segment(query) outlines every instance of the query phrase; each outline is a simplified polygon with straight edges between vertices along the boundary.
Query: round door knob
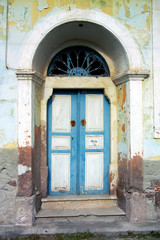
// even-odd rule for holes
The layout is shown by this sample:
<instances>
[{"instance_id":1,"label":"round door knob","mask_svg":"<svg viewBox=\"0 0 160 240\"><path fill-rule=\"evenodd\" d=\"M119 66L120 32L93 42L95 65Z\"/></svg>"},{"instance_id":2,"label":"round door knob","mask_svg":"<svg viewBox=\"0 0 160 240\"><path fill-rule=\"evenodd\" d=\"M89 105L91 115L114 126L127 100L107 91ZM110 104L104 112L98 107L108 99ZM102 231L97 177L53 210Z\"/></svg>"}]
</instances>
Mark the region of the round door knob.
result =
<instances>
[{"instance_id":1,"label":"round door knob","mask_svg":"<svg viewBox=\"0 0 160 240\"><path fill-rule=\"evenodd\" d=\"M71 125L73 128L76 124L76 121L74 120L71 121Z\"/></svg>"},{"instance_id":2,"label":"round door knob","mask_svg":"<svg viewBox=\"0 0 160 240\"><path fill-rule=\"evenodd\" d=\"M86 125L86 120L84 119L82 120L81 121L81 125L84 126Z\"/></svg>"}]
</instances>

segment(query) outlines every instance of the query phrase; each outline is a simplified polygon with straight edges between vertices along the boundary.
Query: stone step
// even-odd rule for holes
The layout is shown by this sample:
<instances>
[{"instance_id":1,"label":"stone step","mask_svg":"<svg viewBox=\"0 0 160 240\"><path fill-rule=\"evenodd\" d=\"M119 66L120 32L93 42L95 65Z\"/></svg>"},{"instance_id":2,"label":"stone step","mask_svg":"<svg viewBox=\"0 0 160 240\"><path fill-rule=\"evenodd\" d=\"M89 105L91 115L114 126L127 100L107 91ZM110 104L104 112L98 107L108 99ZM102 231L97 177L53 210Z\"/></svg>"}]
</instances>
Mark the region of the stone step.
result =
<instances>
[{"instance_id":1,"label":"stone step","mask_svg":"<svg viewBox=\"0 0 160 240\"><path fill-rule=\"evenodd\" d=\"M70 209L57 210L59 209L54 210L50 210L46 209L41 210L37 215L37 219L48 218L46 219L53 218L65 218L70 217L68 218L75 217L79 217L81 216L86 217L90 216L103 217L124 217L125 215L125 214L119 207L115 206L113 207L111 207L103 209L104 208L98 209L80 209L76 210Z\"/></svg>"},{"instance_id":2,"label":"stone step","mask_svg":"<svg viewBox=\"0 0 160 240\"><path fill-rule=\"evenodd\" d=\"M50 196L46 198L42 199L42 204L41 209L44 210L65 210L63 209L70 210L74 210L93 209L106 209L108 208L117 206L117 199L115 196L103 195L87 195L89 196L83 195L73 195L69 196L59 196L61 197L54 196Z\"/></svg>"}]
</instances>

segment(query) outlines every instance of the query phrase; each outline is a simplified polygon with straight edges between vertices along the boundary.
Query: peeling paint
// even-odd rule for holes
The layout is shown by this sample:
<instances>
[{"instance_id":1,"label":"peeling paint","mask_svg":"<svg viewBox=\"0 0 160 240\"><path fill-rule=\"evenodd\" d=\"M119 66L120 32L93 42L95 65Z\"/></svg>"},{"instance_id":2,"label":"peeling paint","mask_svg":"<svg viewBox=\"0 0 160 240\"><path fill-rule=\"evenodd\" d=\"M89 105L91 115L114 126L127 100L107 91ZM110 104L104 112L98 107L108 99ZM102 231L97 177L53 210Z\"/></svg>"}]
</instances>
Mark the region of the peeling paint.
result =
<instances>
[{"instance_id":1,"label":"peeling paint","mask_svg":"<svg viewBox=\"0 0 160 240\"><path fill-rule=\"evenodd\" d=\"M122 110L124 109L124 105L126 100L126 85L124 84L123 86L119 91L118 97L120 106Z\"/></svg>"},{"instance_id":2,"label":"peeling paint","mask_svg":"<svg viewBox=\"0 0 160 240\"><path fill-rule=\"evenodd\" d=\"M160 149L160 142L159 140L145 139L144 142L144 158L145 160L160 159L159 157Z\"/></svg>"},{"instance_id":3,"label":"peeling paint","mask_svg":"<svg viewBox=\"0 0 160 240\"><path fill-rule=\"evenodd\" d=\"M125 124L123 124L122 127L122 131L125 132Z\"/></svg>"},{"instance_id":4,"label":"peeling paint","mask_svg":"<svg viewBox=\"0 0 160 240\"><path fill-rule=\"evenodd\" d=\"M18 175L21 175L27 172L27 171L31 171L31 167L28 167L21 164L18 164Z\"/></svg>"},{"instance_id":5,"label":"peeling paint","mask_svg":"<svg viewBox=\"0 0 160 240\"><path fill-rule=\"evenodd\" d=\"M44 9L50 8L49 7L49 6L47 2L47 0L39 0L38 3L38 11L40 11L40 12Z\"/></svg>"},{"instance_id":6,"label":"peeling paint","mask_svg":"<svg viewBox=\"0 0 160 240\"><path fill-rule=\"evenodd\" d=\"M144 186L151 186L152 181L159 181L160 177L156 171L156 166L159 166L160 154L160 140L153 138L153 132L154 128L153 123L154 118L153 113L154 109L153 100L153 87L152 68L153 64L152 59L152 0L107 0L42 0L33 0L29 1L23 0L9 0L8 27L8 42L7 57L5 52L6 42L6 4L0 3L0 53L1 51L0 60L0 147L5 151L16 150L18 138L17 135L17 101L19 105L22 102L17 100L17 92L18 86L14 68L18 68L19 60L23 50L24 43L31 32L36 28L39 23L44 24L48 16L53 15L58 12L67 14L72 13L73 9L80 9L95 10L95 20L97 16L96 13L99 12L109 15L125 27L137 44L143 61L143 68L151 70L151 77L143 81L143 142L145 169L151 169L143 171L145 178L143 181L142 158L139 152L132 154L133 158L130 158L131 150L129 150L132 140L130 134L130 125L129 96L129 91L126 83L117 87L117 100L118 126L116 122L113 128L118 134L117 142L119 156L118 163L119 180L118 189L122 202L129 201L127 198L133 200L130 193L128 195L127 191L142 191L144 182ZM46 149L46 128L45 123L41 122L41 87L36 84L33 102L33 106L29 106L27 102L23 106L26 110L26 116L30 116L30 119L34 118L33 129L29 129L29 125L25 126L21 132L25 134L23 145L18 147L19 154L18 171L18 196L30 196L36 190L33 188L42 189L43 196L46 196L47 182ZM5 191L15 191L17 180L11 178L3 185ZM114 172L110 171L110 189L116 190L115 177ZM41 173L41 177L36 171L37 164L41 160L41 169L37 170ZM6 56L8 65L14 69L6 69L5 64ZM35 139L35 145L33 149L31 146L31 141L33 142L33 134ZM34 115L33 117L29 107L34 107ZM22 126L24 122L23 116L18 125ZM2 174L9 172L11 177L11 172L3 170ZM7 164L11 165L7 157ZM156 129L158 135L160 129ZM32 173L32 169L35 174L33 177ZM47 113L44 110L43 116ZM134 96L138 93L135 91ZM5 157L1 159L4 161Z\"/></svg>"},{"instance_id":7,"label":"peeling paint","mask_svg":"<svg viewBox=\"0 0 160 240\"><path fill-rule=\"evenodd\" d=\"M14 143L10 143L4 144L2 148L17 148L17 143L13 142Z\"/></svg>"}]
</instances>

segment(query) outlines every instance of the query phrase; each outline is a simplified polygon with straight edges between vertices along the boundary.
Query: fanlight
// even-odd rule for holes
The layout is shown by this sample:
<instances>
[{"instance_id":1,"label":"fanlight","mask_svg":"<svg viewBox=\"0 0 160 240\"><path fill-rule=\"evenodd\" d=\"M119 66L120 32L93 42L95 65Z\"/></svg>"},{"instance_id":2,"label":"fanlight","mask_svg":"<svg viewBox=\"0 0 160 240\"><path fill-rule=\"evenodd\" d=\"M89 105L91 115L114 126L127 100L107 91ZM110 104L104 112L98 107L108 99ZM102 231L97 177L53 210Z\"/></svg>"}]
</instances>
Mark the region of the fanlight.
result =
<instances>
[{"instance_id":1,"label":"fanlight","mask_svg":"<svg viewBox=\"0 0 160 240\"><path fill-rule=\"evenodd\" d=\"M70 47L63 50L54 57L49 65L47 75L50 76L101 76L101 77L110 75L108 65L100 54L89 48L85 47L75 46L77 47Z\"/></svg>"}]
</instances>

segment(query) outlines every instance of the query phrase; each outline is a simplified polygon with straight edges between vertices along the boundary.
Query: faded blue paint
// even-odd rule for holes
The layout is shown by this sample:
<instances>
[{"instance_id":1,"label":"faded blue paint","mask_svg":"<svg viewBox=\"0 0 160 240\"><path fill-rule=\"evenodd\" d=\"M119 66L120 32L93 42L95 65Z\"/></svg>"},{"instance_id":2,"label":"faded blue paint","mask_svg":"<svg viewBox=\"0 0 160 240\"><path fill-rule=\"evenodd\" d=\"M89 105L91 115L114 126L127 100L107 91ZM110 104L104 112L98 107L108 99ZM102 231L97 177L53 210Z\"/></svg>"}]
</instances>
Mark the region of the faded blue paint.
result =
<instances>
[{"instance_id":1,"label":"faded blue paint","mask_svg":"<svg viewBox=\"0 0 160 240\"><path fill-rule=\"evenodd\" d=\"M9 143L16 143L17 141L17 79L14 72L3 68L1 72L0 73L0 148Z\"/></svg>"},{"instance_id":2,"label":"faded blue paint","mask_svg":"<svg viewBox=\"0 0 160 240\"><path fill-rule=\"evenodd\" d=\"M127 22L125 22L133 28L137 28L136 29L144 31L144 29L147 29L146 23L149 16L149 12L147 12L143 14L143 19L141 14L137 15L136 15L132 18L131 19L127 19Z\"/></svg>"},{"instance_id":3,"label":"faded blue paint","mask_svg":"<svg viewBox=\"0 0 160 240\"><path fill-rule=\"evenodd\" d=\"M145 139L144 142L144 159L147 159L152 160L153 157L155 159L156 156L160 158L160 140L156 139L157 140L151 139Z\"/></svg>"},{"instance_id":4,"label":"faded blue paint","mask_svg":"<svg viewBox=\"0 0 160 240\"><path fill-rule=\"evenodd\" d=\"M150 5L147 6L149 8L144 10L145 6L146 8L145 3L133 1L128 2L130 3L125 2L123 6L122 4L119 9L119 16L124 23L124 20L127 25L130 25L131 28L136 28L134 29L145 31L143 30L147 29L147 22L150 12ZM147 2L146 4L147 5Z\"/></svg>"},{"instance_id":5,"label":"faded blue paint","mask_svg":"<svg viewBox=\"0 0 160 240\"><path fill-rule=\"evenodd\" d=\"M80 150L79 148L80 154L80 165L81 163L80 170L80 194L97 194L108 193L109 191L109 172L110 152L110 108L108 100L103 95L104 105L104 110L103 108L104 114L104 131L102 132L86 132L86 126L81 126L80 124L80 145L79 143ZM104 153L103 172L103 184L104 182L103 190L85 190L85 153L87 153L88 152L102 152ZM104 137L104 149L85 149L85 136L87 135L103 135ZM80 113L80 121L86 118L85 114L86 110L85 111L86 94L101 94L104 92L100 91L81 91Z\"/></svg>"},{"instance_id":6,"label":"faded blue paint","mask_svg":"<svg viewBox=\"0 0 160 240\"><path fill-rule=\"evenodd\" d=\"M48 138L47 143L47 152L48 160L47 158L49 170L48 180L49 178L48 185L48 193L51 195L63 195L76 194L77 179L76 175L77 163L77 140L76 142L77 136L77 127L78 129L77 120L77 94L78 93L74 92L67 91L67 94L65 91L65 94L70 95L71 95L72 108L71 111L71 120L75 120L77 122L76 123L75 127L71 127L71 132L69 133L52 133L52 97L49 99L48 104L47 123L47 134ZM51 191L51 157L52 153L70 153L71 158L70 161L70 191L65 192L63 193L59 192ZM71 143L71 149L69 150L51 150L52 135L53 136L70 136ZM64 94L62 91L55 91L54 94Z\"/></svg>"},{"instance_id":7,"label":"faded blue paint","mask_svg":"<svg viewBox=\"0 0 160 240\"><path fill-rule=\"evenodd\" d=\"M118 144L118 153L121 153L120 157L121 159L119 160L122 160L124 156L125 158L128 154L128 144L126 143L121 142L119 143Z\"/></svg>"},{"instance_id":8,"label":"faded blue paint","mask_svg":"<svg viewBox=\"0 0 160 240\"><path fill-rule=\"evenodd\" d=\"M52 96L48 102L48 110L47 119L48 129L47 133L48 137L48 147L47 145L48 153L49 178L48 185L48 193L51 195L58 195L81 194L100 194L109 192L109 173L110 151L110 106L108 101L103 94L104 100L104 132L85 132L85 126L80 125L80 121L86 118L85 113L85 108L86 94L101 94L103 91L83 91L69 91L65 92L60 91L53 92L56 94L64 94L71 95L72 108L71 111L71 120L76 120L76 125L73 127L71 127L71 133L52 133ZM51 191L51 153L70 153L71 157L70 168L70 190L63 193ZM103 190L95 190L85 191L85 152L104 152L103 175L103 184L104 182ZM85 150L85 134L90 135L104 135L104 149L97 149ZM71 150L51 150L51 141L53 136L70 136L71 142Z\"/></svg>"},{"instance_id":9,"label":"faded blue paint","mask_svg":"<svg viewBox=\"0 0 160 240\"><path fill-rule=\"evenodd\" d=\"M27 37L27 33L25 32L20 31L17 29L17 25L15 25L10 31L10 35L8 39L8 44L7 61L7 65L12 68L14 69L18 69L19 67L19 63L21 55L23 50L23 46L22 45Z\"/></svg>"}]
</instances>

